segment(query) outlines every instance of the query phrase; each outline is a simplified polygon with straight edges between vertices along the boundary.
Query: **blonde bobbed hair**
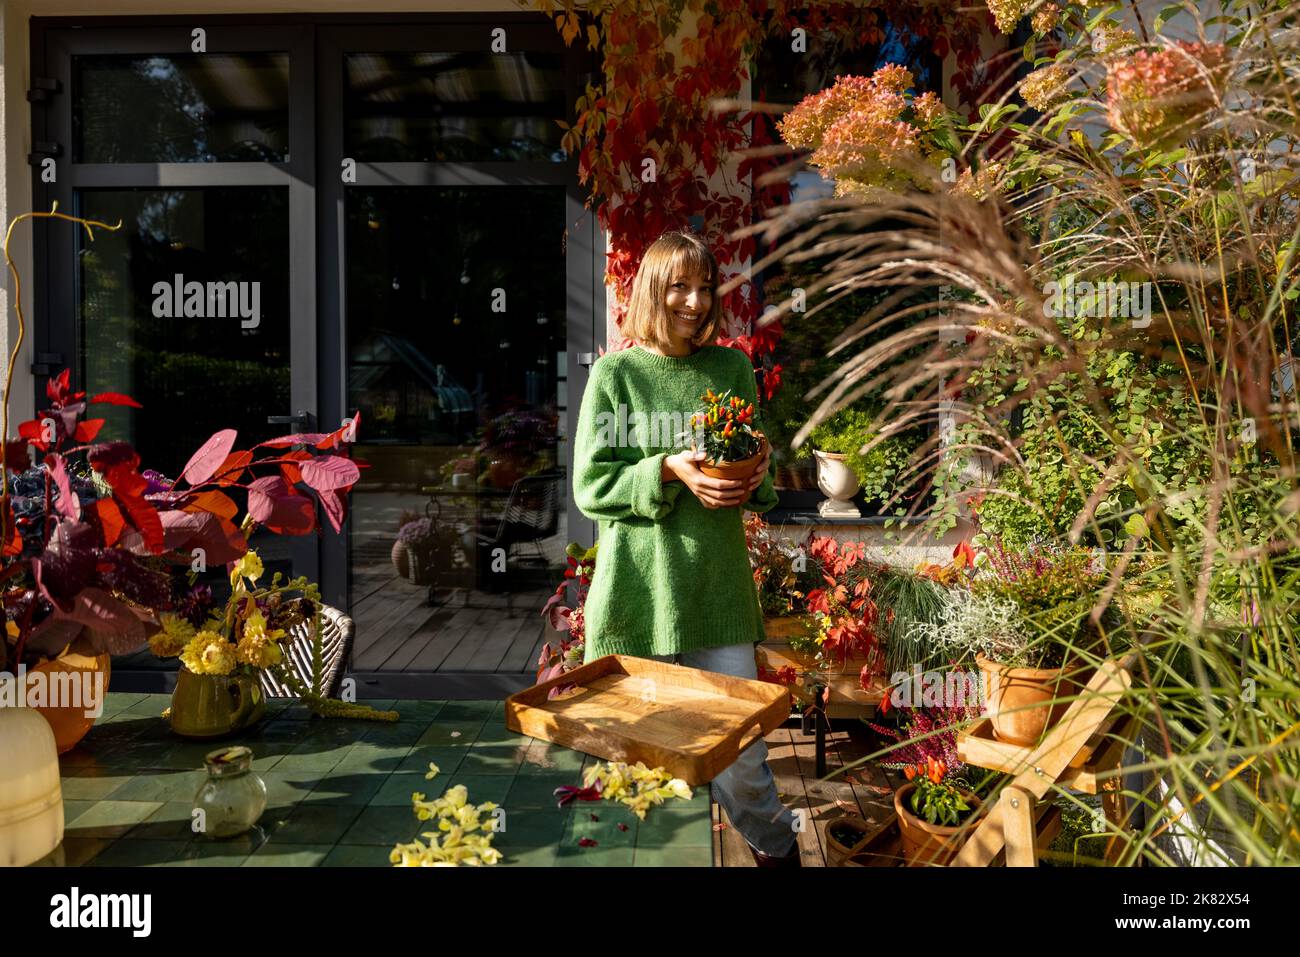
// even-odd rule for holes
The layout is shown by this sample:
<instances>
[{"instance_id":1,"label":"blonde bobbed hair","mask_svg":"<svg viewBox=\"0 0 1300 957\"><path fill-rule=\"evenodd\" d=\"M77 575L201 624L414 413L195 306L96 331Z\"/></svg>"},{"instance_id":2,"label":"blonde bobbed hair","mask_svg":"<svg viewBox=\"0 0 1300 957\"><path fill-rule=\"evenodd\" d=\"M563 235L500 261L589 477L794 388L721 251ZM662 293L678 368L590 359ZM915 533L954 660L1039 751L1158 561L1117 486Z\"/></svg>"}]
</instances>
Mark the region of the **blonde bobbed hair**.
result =
<instances>
[{"instance_id":1,"label":"blonde bobbed hair","mask_svg":"<svg viewBox=\"0 0 1300 957\"><path fill-rule=\"evenodd\" d=\"M716 285L710 308L691 343L697 348L716 343L721 323L720 298L717 294L718 270L716 259L705 243L695 234L675 231L665 233L647 248L634 279L629 306L624 325L625 334L640 343L652 345L662 350L670 346L668 331L673 320L666 305L666 295L673 282L680 278L697 274Z\"/></svg>"}]
</instances>

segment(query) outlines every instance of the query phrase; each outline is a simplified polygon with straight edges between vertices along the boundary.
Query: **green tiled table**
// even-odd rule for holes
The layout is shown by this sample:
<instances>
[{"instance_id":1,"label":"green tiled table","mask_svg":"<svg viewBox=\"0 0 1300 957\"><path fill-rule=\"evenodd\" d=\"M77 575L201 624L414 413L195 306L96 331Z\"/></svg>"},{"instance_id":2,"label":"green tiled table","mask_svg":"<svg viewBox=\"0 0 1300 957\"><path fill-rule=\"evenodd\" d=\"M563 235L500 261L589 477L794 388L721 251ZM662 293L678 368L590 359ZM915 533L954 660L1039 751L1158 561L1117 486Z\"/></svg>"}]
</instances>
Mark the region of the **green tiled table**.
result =
<instances>
[{"instance_id":1,"label":"green tiled table","mask_svg":"<svg viewBox=\"0 0 1300 957\"><path fill-rule=\"evenodd\" d=\"M109 693L102 717L80 745L60 758L66 823L64 845L42 863L58 865L387 866L390 849L430 826L417 820L410 805L413 791L437 798L450 785L465 784L472 802L494 801L505 810L505 828L492 842L504 854L500 866L712 866L712 836L708 787L696 787L691 801L675 800L649 811L644 822L616 802L577 802L559 809L552 793L557 786L581 784L582 768L594 758L507 731L502 701L375 701L370 704L402 713L398 724L312 719L299 704L276 699L259 727L229 741L253 748L256 769L268 786L268 807L252 833L225 841L211 841L191 833L191 800L204 777L203 756L219 744L184 741L172 734L161 714L170 696ZM442 771L431 781L423 777L431 761ZM598 841L592 848L578 845L585 836Z\"/></svg>"}]
</instances>

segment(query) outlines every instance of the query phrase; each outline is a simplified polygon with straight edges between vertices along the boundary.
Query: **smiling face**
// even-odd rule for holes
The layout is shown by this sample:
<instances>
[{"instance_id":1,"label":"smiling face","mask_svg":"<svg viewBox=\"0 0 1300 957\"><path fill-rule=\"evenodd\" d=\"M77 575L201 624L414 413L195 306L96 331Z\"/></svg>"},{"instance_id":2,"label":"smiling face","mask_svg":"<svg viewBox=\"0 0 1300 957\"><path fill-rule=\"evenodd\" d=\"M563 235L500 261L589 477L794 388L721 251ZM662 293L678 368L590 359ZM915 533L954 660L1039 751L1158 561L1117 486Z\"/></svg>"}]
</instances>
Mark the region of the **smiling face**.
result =
<instances>
[{"instance_id":1,"label":"smiling face","mask_svg":"<svg viewBox=\"0 0 1300 957\"><path fill-rule=\"evenodd\" d=\"M669 318L667 330L675 346L684 347L693 342L704 322L710 314L714 292L714 284L710 278L699 272L690 273L684 271L671 277L665 296L665 305Z\"/></svg>"}]
</instances>

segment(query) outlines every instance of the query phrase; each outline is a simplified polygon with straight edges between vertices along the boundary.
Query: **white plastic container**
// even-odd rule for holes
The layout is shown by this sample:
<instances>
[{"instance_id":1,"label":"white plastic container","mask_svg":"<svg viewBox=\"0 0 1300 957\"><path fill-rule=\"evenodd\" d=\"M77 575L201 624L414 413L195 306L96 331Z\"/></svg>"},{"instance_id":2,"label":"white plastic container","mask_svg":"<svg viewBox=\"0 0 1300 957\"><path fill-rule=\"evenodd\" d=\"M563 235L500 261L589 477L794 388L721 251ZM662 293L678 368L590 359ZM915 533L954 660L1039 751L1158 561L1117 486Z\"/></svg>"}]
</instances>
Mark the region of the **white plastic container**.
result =
<instances>
[{"instance_id":1,"label":"white plastic container","mask_svg":"<svg viewBox=\"0 0 1300 957\"><path fill-rule=\"evenodd\" d=\"M54 735L49 724L39 712L26 708L0 707L0 866L25 866L41 859L60 845L64 831L64 816L57 748Z\"/></svg>"}]
</instances>

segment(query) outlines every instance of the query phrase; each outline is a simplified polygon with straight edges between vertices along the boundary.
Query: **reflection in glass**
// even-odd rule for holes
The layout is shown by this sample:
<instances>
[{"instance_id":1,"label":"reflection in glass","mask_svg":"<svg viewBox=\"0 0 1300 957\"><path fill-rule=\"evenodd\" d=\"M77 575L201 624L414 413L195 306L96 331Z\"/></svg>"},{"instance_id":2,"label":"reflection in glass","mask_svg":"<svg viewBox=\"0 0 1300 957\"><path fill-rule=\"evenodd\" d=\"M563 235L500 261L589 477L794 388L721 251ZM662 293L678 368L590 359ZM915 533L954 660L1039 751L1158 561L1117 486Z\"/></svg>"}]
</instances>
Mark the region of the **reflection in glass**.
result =
<instances>
[{"instance_id":1,"label":"reflection in glass","mask_svg":"<svg viewBox=\"0 0 1300 957\"><path fill-rule=\"evenodd\" d=\"M193 453L218 429L237 429L239 449L285 432L286 427L267 425L267 415L290 411L289 239L287 190L278 186L169 190L79 190L75 196L78 216L123 225L117 232L97 230L92 243L79 231L76 308L79 349L78 387L90 393L121 392L136 398L142 409L95 405L93 416L105 419L101 439L131 441L141 458L141 466L175 479ZM270 574L293 572L289 539L259 532L252 540ZM176 659L157 659L146 651L121 664L131 668L174 670ZM225 569L216 566L202 580L222 598ZM243 513L246 496L238 489L228 489ZM190 283L202 284L203 296L186 295L196 291ZM181 309L175 309L179 275Z\"/></svg>"},{"instance_id":2,"label":"reflection in glass","mask_svg":"<svg viewBox=\"0 0 1300 957\"><path fill-rule=\"evenodd\" d=\"M530 160L564 161L557 121L567 117L562 54L469 52L353 54L346 57L346 149L349 155L366 162L458 162Z\"/></svg>"},{"instance_id":3,"label":"reflection in glass","mask_svg":"<svg viewBox=\"0 0 1300 957\"><path fill-rule=\"evenodd\" d=\"M522 671L532 669L541 640L540 609L565 564L567 483L558 466L564 459L565 336L564 195L563 187L353 188L347 192L348 409L362 412L362 432L356 455L370 465L352 496L351 606L359 628L353 666L358 670Z\"/></svg>"},{"instance_id":4,"label":"reflection in glass","mask_svg":"<svg viewBox=\"0 0 1300 957\"><path fill-rule=\"evenodd\" d=\"M289 60L286 53L269 53L78 56L73 61L73 120L75 161L86 163L288 162L288 94Z\"/></svg>"}]
</instances>

